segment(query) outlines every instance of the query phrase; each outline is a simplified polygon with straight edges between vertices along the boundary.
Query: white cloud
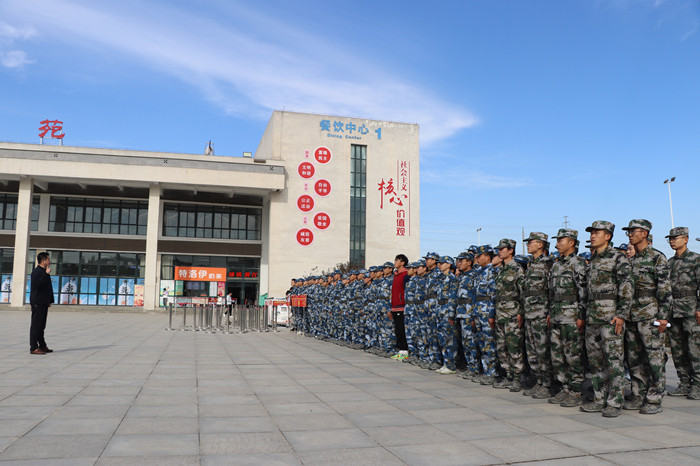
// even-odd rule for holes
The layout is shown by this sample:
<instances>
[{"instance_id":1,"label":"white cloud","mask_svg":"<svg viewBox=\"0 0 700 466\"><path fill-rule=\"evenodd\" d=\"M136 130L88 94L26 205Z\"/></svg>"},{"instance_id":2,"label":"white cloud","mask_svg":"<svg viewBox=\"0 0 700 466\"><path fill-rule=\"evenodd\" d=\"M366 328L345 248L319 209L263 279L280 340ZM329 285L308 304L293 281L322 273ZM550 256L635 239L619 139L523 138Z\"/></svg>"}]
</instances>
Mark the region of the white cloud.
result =
<instances>
[{"instance_id":1,"label":"white cloud","mask_svg":"<svg viewBox=\"0 0 700 466\"><path fill-rule=\"evenodd\" d=\"M0 51L0 63L4 66L8 68L21 68L26 65L34 62L33 60L29 60L26 55L25 51L15 50L4 52Z\"/></svg>"},{"instance_id":2,"label":"white cloud","mask_svg":"<svg viewBox=\"0 0 700 466\"><path fill-rule=\"evenodd\" d=\"M108 4L76 3L65 0L38 0L31 2L11 2L4 11L20 18L32 18L36 27L53 40L66 40L74 47L99 45L104 53L121 54L128 60L138 60L141 64L172 74L198 88L206 98L233 114L266 118L273 109L352 116L417 123L421 124L421 141L426 144L449 137L476 124L478 119L464 108L443 100L432 93L384 70L376 63L334 47L329 38L317 36L298 27L272 19L264 13L226 2L220 5L221 15L214 18L145 3Z\"/></svg>"},{"instance_id":3,"label":"white cloud","mask_svg":"<svg viewBox=\"0 0 700 466\"><path fill-rule=\"evenodd\" d=\"M421 182L431 184L477 190L510 189L530 186L534 183L529 178L520 178L494 175L487 173L480 169L472 167L467 167L460 165L435 168L425 166L421 167Z\"/></svg>"}]
</instances>

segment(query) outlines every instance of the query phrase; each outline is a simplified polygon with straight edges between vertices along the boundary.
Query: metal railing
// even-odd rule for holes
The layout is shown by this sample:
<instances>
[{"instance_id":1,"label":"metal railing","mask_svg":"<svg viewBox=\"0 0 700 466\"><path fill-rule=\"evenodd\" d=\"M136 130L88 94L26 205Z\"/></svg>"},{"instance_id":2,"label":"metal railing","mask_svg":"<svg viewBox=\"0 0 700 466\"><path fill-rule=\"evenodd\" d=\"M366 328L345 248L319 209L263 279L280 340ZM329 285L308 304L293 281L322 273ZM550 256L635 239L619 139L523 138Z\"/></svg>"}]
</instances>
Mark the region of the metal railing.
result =
<instances>
[{"instance_id":1,"label":"metal railing","mask_svg":"<svg viewBox=\"0 0 700 466\"><path fill-rule=\"evenodd\" d=\"M165 330L172 331L176 330L211 333L222 333L226 334L256 332L277 332L277 311L275 306L271 314L266 306L242 305L233 306L229 315L228 306L215 304L177 304L169 303L168 308L168 326ZM181 326L177 328L173 328L173 320L177 320L177 312L182 312ZM188 320L191 319L191 325Z\"/></svg>"}]
</instances>

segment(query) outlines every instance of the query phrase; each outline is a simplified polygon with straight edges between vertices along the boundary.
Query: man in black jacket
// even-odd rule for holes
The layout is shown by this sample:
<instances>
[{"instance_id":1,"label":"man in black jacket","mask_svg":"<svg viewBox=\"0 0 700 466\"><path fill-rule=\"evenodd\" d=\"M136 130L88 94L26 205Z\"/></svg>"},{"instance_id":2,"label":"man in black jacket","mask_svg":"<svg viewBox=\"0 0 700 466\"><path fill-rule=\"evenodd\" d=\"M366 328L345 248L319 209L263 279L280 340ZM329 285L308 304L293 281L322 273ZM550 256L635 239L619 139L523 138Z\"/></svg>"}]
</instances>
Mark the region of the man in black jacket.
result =
<instances>
[{"instance_id":1,"label":"man in black jacket","mask_svg":"<svg viewBox=\"0 0 700 466\"><path fill-rule=\"evenodd\" d=\"M50 274L50 258L47 252L42 252L37 255L37 265L32 272L31 277L31 284L30 301L32 314L30 332L30 354L45 354L54 351L48 348L44 338L48 309L54 301L54 296Z\"/></svg>"}]
</instances>

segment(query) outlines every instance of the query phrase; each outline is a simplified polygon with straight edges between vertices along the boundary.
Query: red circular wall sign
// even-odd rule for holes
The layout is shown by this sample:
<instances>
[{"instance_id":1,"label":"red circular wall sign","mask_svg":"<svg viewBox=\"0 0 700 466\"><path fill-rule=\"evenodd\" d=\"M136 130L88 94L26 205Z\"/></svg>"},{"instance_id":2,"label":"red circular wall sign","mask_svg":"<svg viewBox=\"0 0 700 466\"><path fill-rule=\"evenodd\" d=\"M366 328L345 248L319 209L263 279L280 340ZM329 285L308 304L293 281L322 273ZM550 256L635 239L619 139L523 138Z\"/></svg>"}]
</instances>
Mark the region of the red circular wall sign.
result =
<instances>
[{"instance_id":1,"label":"red circular wall sign","mask_svg":"<svg viewBox=\"0 0 700 466\"><path fill-rule=\"evenodd\" d=\"M327 213L323 212L318 212L314 217L313 222L315 227L320 230L326 230L330 227L331 223L330 217Z\"/></svg>"},{"instance_id":2,"label":"red circular wall sign","mask_svg":"<svg viewBox=\"0 0 700 466\"><path fill-rule=\"evenodd\" d=\"M301 177L305 179L309 179L313 177L315 173L315 169L312 163L306 161L301 163L300 163L298 167L298 173Z\"/></svg>"},{"instance_id":3,"label":"red circular wall sign","mask_svg":"<svg viewBox=\"0 0 700 466\"><path fill-rule=\"evenodd\" d=\"M331 185L329 181L324 179L317 180L314 186L314 189L317 195L324 197L331 193Z\"/></svg>"},{"instance_id":4,"label":"red circular wall sign","mask_svg":"<svg viewBox=\"0 0 700 466\"><path fill-rule=\"evenodd\" d=\"M296 237L298 243L303 246L307 246L313 243L314 237L313 233L310 229L306 228L302 228L297 232Z\"/></svg>"},{"instance_id":5,"label":"red circular wall sign","mask_svg":"<svg viewBox=\"0 0 700 466\"><path fill-rule=\"evenodd\" d=\"M297 201L297 205L299 209L303 212L310 212L314 207L314 201L312 197L308 195L301 195Z\"/></svg>"},{"instance_id":6,"label":"red circular wall sign","mask_svg":"<svg viewBox=\"0 0 700 466\"><path fill-rule=\"evenodd\" d=\"M319 163L324 164L325 164L331 161L332 155L331 150L326 147L321 147L317 148L314 153L315 158Z\"/></svg>"}]
</instances>

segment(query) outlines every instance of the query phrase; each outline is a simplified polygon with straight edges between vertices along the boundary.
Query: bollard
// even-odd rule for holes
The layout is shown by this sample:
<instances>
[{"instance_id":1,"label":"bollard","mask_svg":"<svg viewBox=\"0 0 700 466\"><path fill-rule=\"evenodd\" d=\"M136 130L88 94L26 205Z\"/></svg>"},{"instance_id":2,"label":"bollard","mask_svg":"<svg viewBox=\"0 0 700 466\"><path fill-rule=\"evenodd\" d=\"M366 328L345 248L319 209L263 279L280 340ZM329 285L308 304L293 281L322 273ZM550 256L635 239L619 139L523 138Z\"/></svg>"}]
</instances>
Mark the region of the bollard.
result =
<instances>
[{"instance_id":1,"label":"bollard","mask_svg":"<svg viewBox=\"0 0 700 466\"><path fill-rule=\"evenodd\" d=\"M186 329L186 317L187 311L186 313L187 308L186 305L182 305L183 311L183 321L181 331L185 331Z\"/></svg>"},{"instance_id":2,"label":"bollard","mask_svg":"<svg viewBox=\"0 0 700 466\"><path fill-rule=\"evenodd\" d=\"M168 305L169 317L169 324L167 329L166 327L166 330L171 331L173 330L172 325L173 314L173 310L172 303Z\"/></svg>"},{"instance_id":3,"label":"bollard","mask_svg":"<svg viewBox=\"0 0 700 466\"><path fill-rule=\"evenodd\" d=\"M230 315L226 315L226 319L225 332L226 334L230 334Z\"/></svg>"},{"instance_id":4,"label":"bollard","mask_svg":"<svg viewBox=\"0 0 700 466\"><path fill-rule=\"evenodd\" d=\"M199 318L200 316L199 323L199 330L202 331L203 331L205 327L204 320L204 306L201 304L198 305L199 309Z\"/></svg>"}]
</instances>

